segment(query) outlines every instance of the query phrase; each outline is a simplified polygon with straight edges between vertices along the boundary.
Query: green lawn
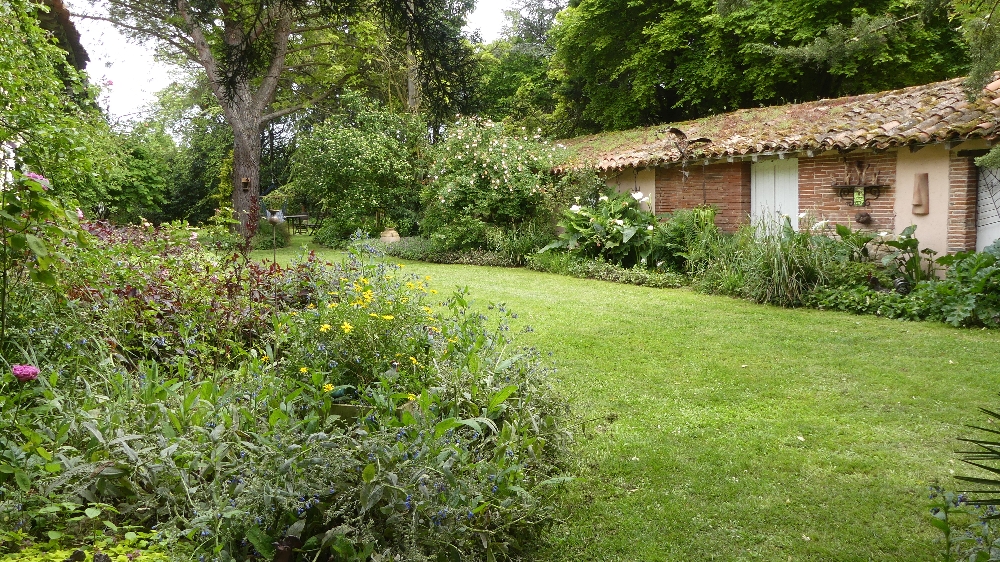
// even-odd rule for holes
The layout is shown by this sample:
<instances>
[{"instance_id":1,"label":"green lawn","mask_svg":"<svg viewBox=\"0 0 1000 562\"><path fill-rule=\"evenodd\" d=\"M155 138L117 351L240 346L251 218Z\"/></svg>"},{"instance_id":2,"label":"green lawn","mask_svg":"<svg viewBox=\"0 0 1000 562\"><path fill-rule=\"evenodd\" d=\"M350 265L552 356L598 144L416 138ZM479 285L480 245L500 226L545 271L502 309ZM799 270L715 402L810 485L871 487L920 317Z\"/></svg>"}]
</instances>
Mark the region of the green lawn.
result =
<instances>
[{"instance_id":1,"label":"green lawn","mask_svg":"<svg viewBox=\"0 0 1000 562\"><path fill-rule=\"evenodd\" d=\"M551 352L561 387L570 399L580 423L573 471L578 478L564 495L560 517L538 559L555 561L606 560L933 560L938 558L937 536L927 522L927 485L935 478L950 486L949 471L967 471L955 461L956 436L968 434L962 424L982 422L975 407L1000 404L1000 333L954 329L935 324L909 323L811 310L786 310L680 290L659 290L563 277L522 270L409 263L406 270L431 276L442 296L455 286L468 286L478 303L505 302L520 315L518 321L535 329L520 340Z\"/></svg>"}]
</instances>

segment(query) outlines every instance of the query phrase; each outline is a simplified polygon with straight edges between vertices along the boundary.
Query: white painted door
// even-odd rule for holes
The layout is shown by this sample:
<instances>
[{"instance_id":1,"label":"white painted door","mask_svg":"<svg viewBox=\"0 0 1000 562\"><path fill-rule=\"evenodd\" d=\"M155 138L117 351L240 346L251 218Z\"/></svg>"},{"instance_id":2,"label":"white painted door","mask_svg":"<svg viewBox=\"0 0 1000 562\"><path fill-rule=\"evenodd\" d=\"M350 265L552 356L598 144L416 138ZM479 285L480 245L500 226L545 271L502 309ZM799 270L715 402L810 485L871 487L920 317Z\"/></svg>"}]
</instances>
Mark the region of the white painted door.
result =
<instances>
[{"instance_id":1,"label":"white painted door","mask_svg":"<svg viewBox=\"0 0 1000 562\"><path fill-rule=\"evenodd\" d=\"M782 214L790 217L792 226L797 229L798 223L798 158L790 158L756 162L751 165L751 199L752 219L755 221L767 218L783 222Z\"/></svg>"},{"instance_id":2,"label":"white painted door","mask_svg":"<svg viewBox=\"0 0 1000 562\"><path fill-rule=\"evenodd\" d=\"M1000 238L1000 168L981 168L979 172L977 204L977 240L976 247L977 251L981 251L995 241Z\"/></svg>"}]
</instances>

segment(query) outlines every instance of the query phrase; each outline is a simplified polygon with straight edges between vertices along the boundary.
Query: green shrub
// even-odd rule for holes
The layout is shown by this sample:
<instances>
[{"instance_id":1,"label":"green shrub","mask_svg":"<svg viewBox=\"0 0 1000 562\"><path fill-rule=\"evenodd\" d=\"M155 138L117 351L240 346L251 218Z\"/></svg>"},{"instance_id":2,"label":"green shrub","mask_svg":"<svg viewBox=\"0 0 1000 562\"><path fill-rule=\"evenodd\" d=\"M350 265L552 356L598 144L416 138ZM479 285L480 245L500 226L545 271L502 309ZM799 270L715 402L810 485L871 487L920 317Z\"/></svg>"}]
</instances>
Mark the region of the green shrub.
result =
<instances>
[{"instance_id":1,"label":"green shrub","mask_svg":"<svg viewBox=\"0 0 1000 562\"><path fill-rule=\"evenodd\" d=\"M234 218L234 210L230 207L220 207L210 219L203 230L204 234L200 239L196 234L192 240L198 240L202 244L222 254L226 254L238 251L244 242L244 238L236 232L236 226L240 223ZM283 222L275 226L271 225L266 218L260 218L249 249L261 250L287 247L290 243L292 234L287 222Z\"/></svg>"},{"instance_id":2,"label":"green shrub","mask_svg":"<svg viewBox=\"0 0 1000 562\"><path fill-rule=\"evenodd\" d=\"M677 288L687 284L687 280L684 275L672 272L658 272L639 267L631 268L626 268L596 259L584 258L561 252L546 252L530 256L526 264L528 268L535 270L581 278L585 278L658 288Z\"/></svg>"},{"instance_id":3,"label":"green shrub","mask_svg":"<svg viewBox=\"0 0 1000 562\"><path fill-rule=\"evenodd\" d=\"M440 242L420 237L406 237L395 243L380 245L387 255L403 259L433 263L457 264L498 267L516 267L523 264L524 256L517 255L512 251L499 251L475 249L457 250L445 250L444 245Z\"/></svg>"},{"instance_id":4,"label":"green shrub","mask_svg":"<svg viewBox=\"0 0 1000 562\"><path fill-rule=\"evenodd\" d=\"M923 284L932 304L927 314L927 318L943 321L955 326L981 326L993 328L1000 327L1000 251L995 244L983 252L962 252L937 259L937 263L947 266L944 280L932 279Z\"/></svg>"},{"instance_id":5,"label":"green shrub","mask_svg":"<svg viewBox=\"0 0 1000 562\"><path fill-rule=\"evenodd\" d=\"M426 173L422 155L426 152L427 127L416 114L391 112L379 107L375 102L354 92L346 92L338 98L342 110L297 139L298 146L292 158L292 181L269 198L288 196L303 203L315 213L322 209L327 219L324 224L328 229L322 234L321 244L337 247L359 228L373 235L383 229L387 221L392 221L404 234L415 230L419 204L420 182Z\"/></svg>"},{"instance_id":6,"label":"green shrub","mask_svg":"<svg viewBox=\"0 0 1000 562\"><path fill-rule=\"evenodd\" d=\"M277 248L285 248L290 244L292 235L288 222L282 222L277 225L272 225L265 219L263 218L258 221L258 227L253 240L253 248L259 250L267 250Z\"/></svg>"},{"instance_id":7,"label":"green shrub","mask_svg":"<svg viewBox=\"0 0 1000 562\"><path fill-rule=\"evenodd\" d=\"M425 210L420 232L449 250L486 248L487 244L487 231L496 228L507 231L530 224L538 226L549 224L555 203L574 183L559 180L551 174L555 148L536 135L529 138L526 132L509 130L505 124L464 118L452 126L444 141L435 146L429 181L420 196Z\"/></svg>"},{"instance_id":8,"label":"green shrub","mask_svg":"<svg viewBox=\"0 0 1000 562\"><path fill-rule=\"evenodd\" d=\"M346 248L350 242L351 238L357 231L368 237L378 235L374 217L358 217L352 216L345 212L338 214L338 216L325 219L313 238L314 242L326 247L340 249Z\"/></svg>"},{"instance_id":9,"label":"green shrub","mask_svg":"<svg viewBox=\"0 0 1000 562\"><path fill-rule=\"evenodd\" d=\"M628 194L612 193L608 195L601 195L594 204L574 205L564 212L559 225L564 229L558 240L548 245L543 251L564 250L586 258L600 258L611 263L629 268L640 264L646 266L653 249L652 241L656 230L657 220L653 214L642 209L640 200L647 202L649 198L640 193Z\"/></svg>"},{"instance_id":10,"label":"green shrub","mask_svg":"<svg viewBox=\"0 0 1000 562\"><path fill-rule=\"evenodd\" d=\"M698 239L708 231L714 231L715 210L709 207L702 207L691 210L679 210L672 214L661 215L660 220L641 206L650 199L641 193L621 194L610 192L592 201L574 205L563 212L563 218L559 223L563 230L558 239L542 250L564 250L581 257L601 260L627 268L639 266L659 270L684 271L689 256Z\"/></svg>"}]
</instances>

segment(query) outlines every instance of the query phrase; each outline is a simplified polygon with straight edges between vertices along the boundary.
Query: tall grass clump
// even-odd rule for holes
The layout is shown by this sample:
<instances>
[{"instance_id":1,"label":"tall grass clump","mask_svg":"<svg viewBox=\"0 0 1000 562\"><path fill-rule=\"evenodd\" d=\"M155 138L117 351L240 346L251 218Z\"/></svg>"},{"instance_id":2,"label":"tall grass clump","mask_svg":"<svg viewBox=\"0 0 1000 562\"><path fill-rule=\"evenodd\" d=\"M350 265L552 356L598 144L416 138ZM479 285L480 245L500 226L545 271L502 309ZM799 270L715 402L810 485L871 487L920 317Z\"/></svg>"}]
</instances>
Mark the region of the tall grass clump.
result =
<instances>
[{"instance_id":1,"label":"tall grass clump","mask_svg":"<svg viewBox=\"0 0 1000 562\"><path fill-rule=\"evenodd\" d=\"M796 306L801 304L805 296L816 288L839 276L849 258L837 245L835 240L805 232L796 232L792 227L789 219L785 218L784 222L758 221L742 226L734 235L728 235L708 230L703 238L693 243L689 265L694 287L702 291L727 295L780 306Z\"/></svg>"}]
</instances>

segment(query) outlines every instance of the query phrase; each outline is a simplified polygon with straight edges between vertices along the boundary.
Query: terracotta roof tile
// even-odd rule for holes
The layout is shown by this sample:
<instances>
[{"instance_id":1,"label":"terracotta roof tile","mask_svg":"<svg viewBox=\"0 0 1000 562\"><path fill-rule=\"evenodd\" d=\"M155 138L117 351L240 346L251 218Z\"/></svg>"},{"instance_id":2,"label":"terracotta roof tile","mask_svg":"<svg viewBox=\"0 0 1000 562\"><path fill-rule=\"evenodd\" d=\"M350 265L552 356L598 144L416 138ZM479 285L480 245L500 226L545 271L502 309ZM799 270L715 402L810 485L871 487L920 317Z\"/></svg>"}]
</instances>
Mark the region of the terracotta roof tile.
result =
<instances>
[{"instance_id":1,"label":"terracotta roof tile","mask_svg":"<svg viewBox=\"0 0 1000 562\"><path fill-rule=\"evenodd\" d=\"M949 139L977 137L992 139L1000 138L1000 98L992 99L1000 89L1000 79L991 83L977 99L969 100L963 88L964 78L951 80L893 91L775 107L747 109L686 122L589 136L562 141L568 150L564 167L595 165L604 170L679 161L686 155L680 151L686 142L667 130L672 127L681 130L687 139L708 138L711 142L694 144L687 148L686 157L720 159L764 152L819 151L834 149L881 148Z\"/></svg>"}]
</instances>

